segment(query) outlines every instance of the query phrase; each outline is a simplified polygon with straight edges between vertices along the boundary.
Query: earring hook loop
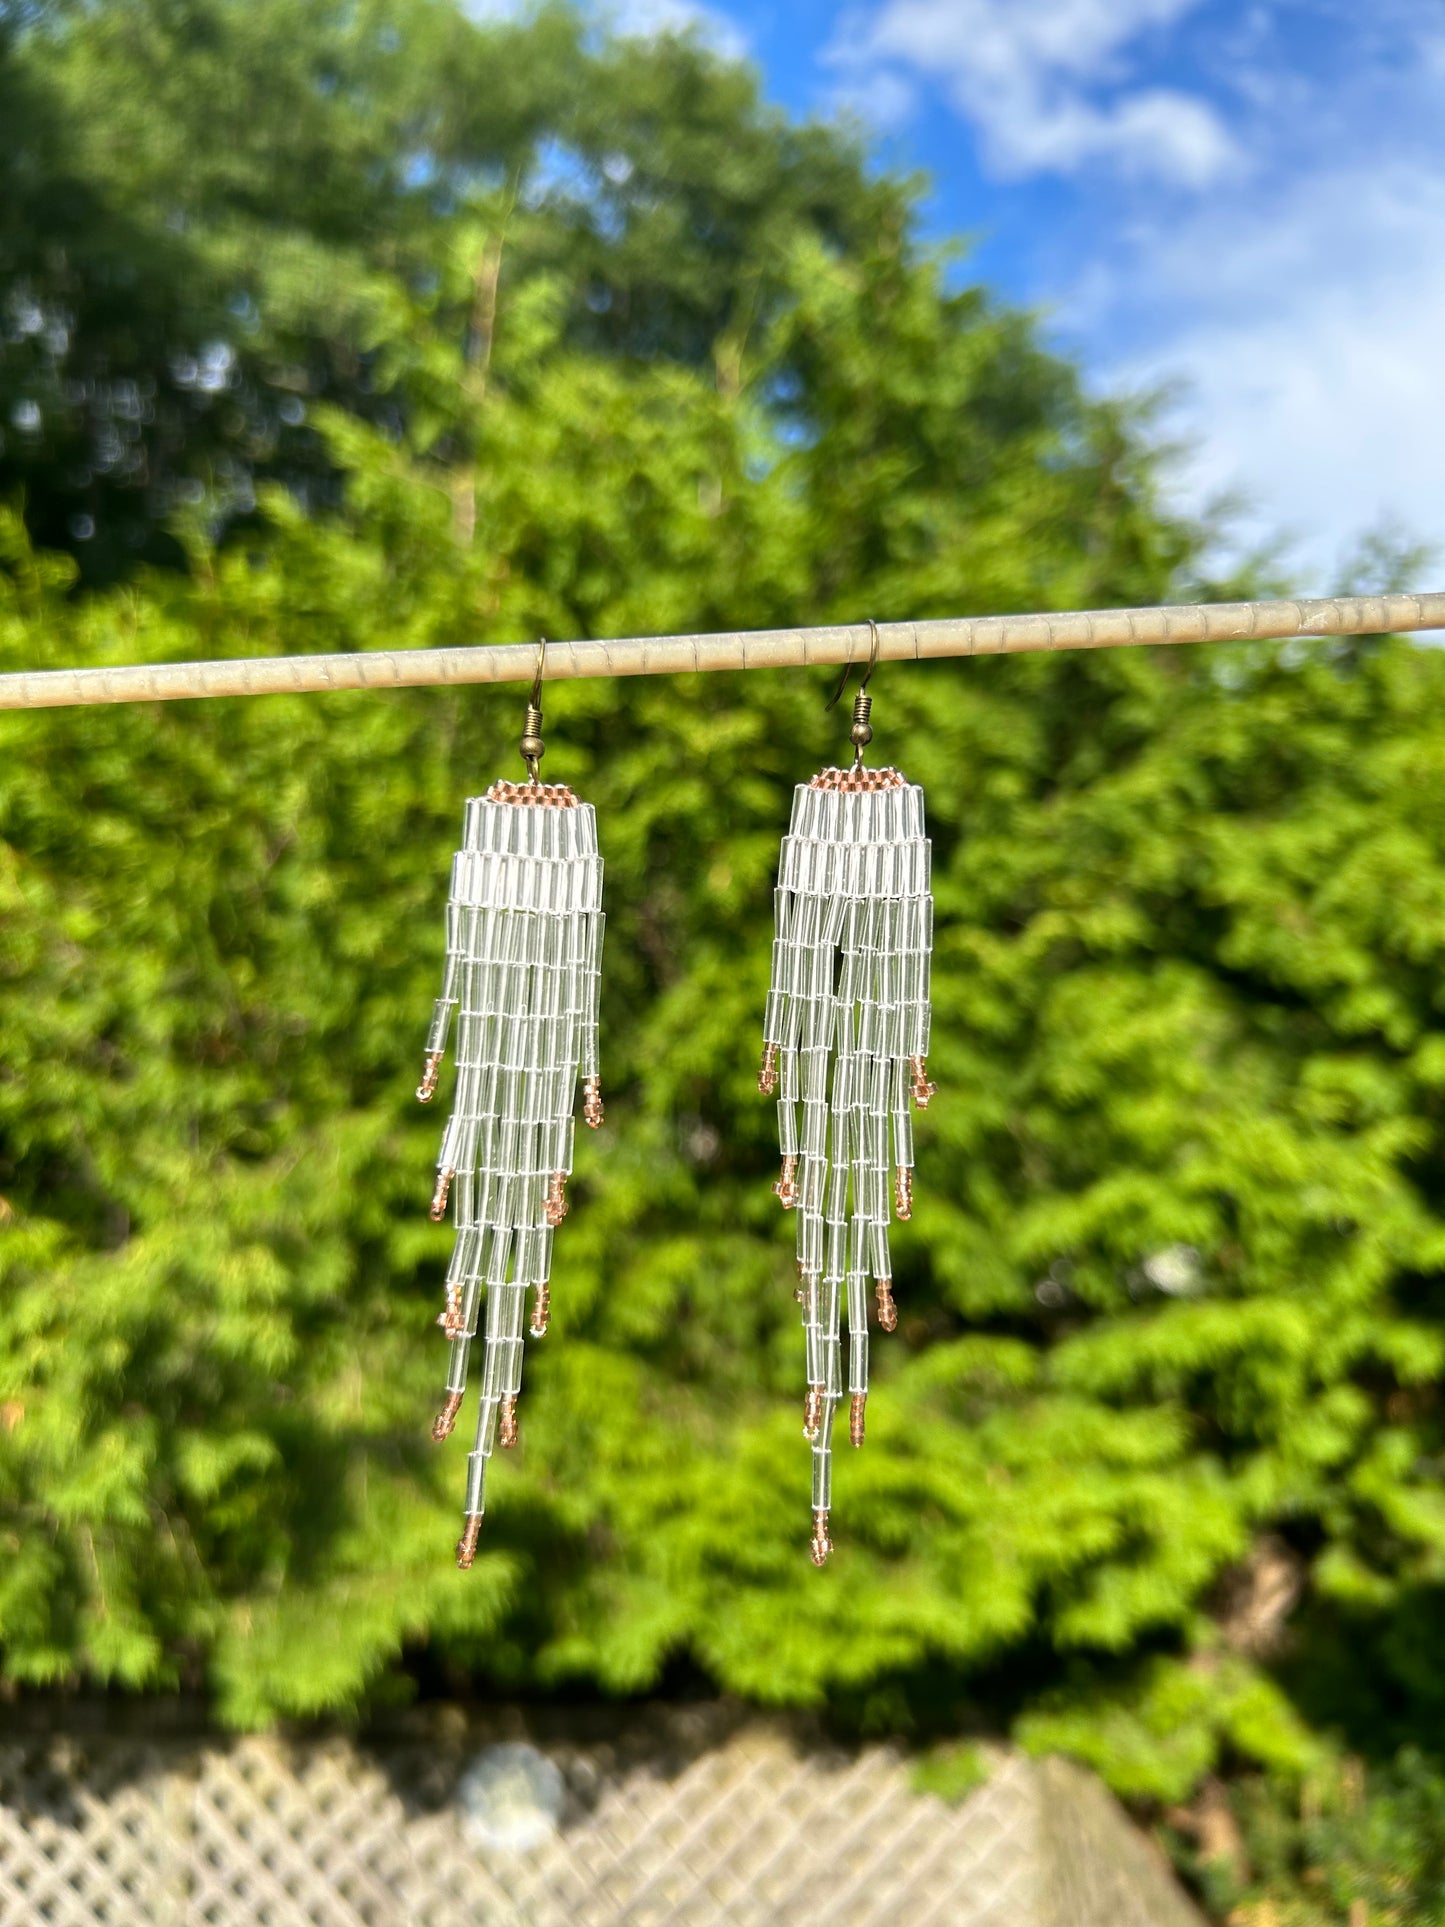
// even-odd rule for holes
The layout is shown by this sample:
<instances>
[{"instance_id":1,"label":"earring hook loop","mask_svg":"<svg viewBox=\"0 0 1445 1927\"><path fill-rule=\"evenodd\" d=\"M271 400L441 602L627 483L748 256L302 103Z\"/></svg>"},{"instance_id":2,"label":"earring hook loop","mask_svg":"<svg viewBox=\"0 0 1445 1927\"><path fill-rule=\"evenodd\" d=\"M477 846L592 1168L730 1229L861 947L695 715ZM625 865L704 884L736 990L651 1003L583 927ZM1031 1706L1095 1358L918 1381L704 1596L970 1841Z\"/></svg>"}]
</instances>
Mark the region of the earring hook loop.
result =
<instances>
[{"instance_id":1,"label":"earring hook loop","mask_svg":"<svg viewBox=\"0 0 1445 1927\"><path fill-rule=\"evenodd\" d=\"M541 708L541 692L544 673L547 639L542 635L539 640L535 670L529 702L532 707Z\"/></svg>"},{"instance_id":2,"label":"earring hook loop","mask_svg":"<svg viewBox=\"0 0 1445 1927\"><path fill-rule=\"evenodd\" d=\"M871 635L869 661L860 686L865 690L877 665L880 644L880 634L877 622L872 617L868 618Z\"/></svg>"},{"instance_id":3,"label":"earring hook loop","mask_svg":"<svg viewBox=\"0 0 1445 1927\"><path fill-rule=\"evenodd\" d=\"M859 688L859 694L866 689L877 664L880 642L879 630L876 621L871 617L867 619L871 634L869 658ZM841 698L854 665L850 660L844 666L841 678L831 698L825 706L825 713L832 710Z\"/></svg>"}]
</instances>

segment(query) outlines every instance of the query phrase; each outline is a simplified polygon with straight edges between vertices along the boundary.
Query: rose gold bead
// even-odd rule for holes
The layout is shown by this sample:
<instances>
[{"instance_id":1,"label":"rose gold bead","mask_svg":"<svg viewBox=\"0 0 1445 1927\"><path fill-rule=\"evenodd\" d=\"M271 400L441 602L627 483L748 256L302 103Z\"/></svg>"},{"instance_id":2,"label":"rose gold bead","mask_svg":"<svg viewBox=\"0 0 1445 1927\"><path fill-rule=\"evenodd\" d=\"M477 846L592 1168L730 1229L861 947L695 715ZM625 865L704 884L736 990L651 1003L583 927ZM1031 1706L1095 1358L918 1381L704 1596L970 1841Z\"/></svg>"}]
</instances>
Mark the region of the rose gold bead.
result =
<instances>
[{"instance_id":1,"label":"rose gold bead","mask_svg":"<svg viewBox=\"0 0 1445 1927\"><path fill-rule=\"evenodd\" d=\"M850 1441L855 1448L863 1446L865 1434L865 1421L866 1393L856 1393L852 1396L850 1415Z\"/></svg>"},{"instance_id":2,"label":"rose gold bead","mask_svg":"<svg viewBox=\"0 0 1445 1927\"><path fill-rule=\"evenodd\" d=\"M535 1289L534 1304L530 1326L531 1335L539 1339L545 1336L548 1327L550 1307L550 1294L548 1284L538 1284Z\"/></svg>"},{"instance_id":3,"label":"rose gold bead","mask_svg":"<svg viewBox=\"0 0 1445 1927\"><path fill-rule=\"evenodd\" d=\"M919 1110L926 1110L932 1097L936 1094L937 1086L927 1079L926 1060L923 1056L914 1056L909 1059L909 1066L912 1077L912 1095Z\"/></svg>"},{"instance_id":4,"label":"rose gold bead","mask_svg":"<svg viewBox=\"0 0 1445 1927\"><path fill-rule=\"evenodd\" d=\"M482 1521L482 1514L472 1514L466 1516L463 1535L458 1543L456 1551L456 1562L459 1569L464 1570L470 1569L474 1562Z\"/></svg>"},{"instance_id":5,"label":"rose gold bead","mask_svg":"<svg viewBox=\"0 0 1445 1927\"><path fill-rule=\"evenodd\" d=\"M776 1044L769 1043L764 1046L758 1081L758 1089L763 1096L772 1096L776 1091L778 1083L777 1062L778 1048Z\"/></svg>"},{"instance_id":6,"label":"rose gold bead","mask_svg":"<svg viewBox=\"0 0 1445 1927\"><path fill-rule=\"evenodd\" d=\"M565 1195L566 1173L556 1172L551 1175L544 1209L547 1225L554 1227L559 1224L569 1211Z\"/></svg>"},{"instance_id":7,"label":"rose gold bead","mask_svg":"<svg viewBox=\"0 0 1445 1927\"><path fill-rule=\"evenodd\" d=\"M518 1427L516 1415L516 1395L505 1395L501 1402L499 1418L499 1442L504 1449L510 1449L516 1446L518 1439Z\"/></svg>"},{"instance_id":8,"label":"rose gold bead","mask_svg":"<svg viewBox=\"0 0 1445 1927\"><path fill-rule=\"evenodd\" d=\"M816 1438L821 1427L822 1405L822 1392L820 1388L811 1387L805 1397L804 1438L810 1441Z\"/></svg>"},{"instance_id":9,"label":"rose gold bead","mask_svg":"<svg viewBox=\"0 0 1445 1927\"><path fill-rule=\"evenodd\" d=\"M439 1444L449 1437L454 1427L456 1417L462 1402L462 1394L454 1392L448 1394L442 1409L433 1422L432 1439Z\"/></svg>"},{"instance_id":10,"label":"rose gold bead","mask_svg":"<svg viewBox=\"0 0 1445 1927\"><path fill-rule=\"evenodd\" d=\"M783 1158L780 1179L772 1186L785 1211L796 1207L799 1199L799 1190L796 1179L797 1159L794 1155Z\"/></svg>"},{"instance_id":11,"label":"rose gold bead","mask_svg":"<svg viewBox=\"0 0 1445 1927\"><path fill-rule=\"evenodd\" d=\"M896 768L889 767L859 771L851 768L845 769L831 768L823 770L810 779L808 787L817 790L832 791L836 790L847 791L862 789L870 791L890 790L904 786L904 778Z\"/></svg>"},{"instance_id":12,"label":"rose gold bead","mask_svg":"<svg viewBox=\"0 0 1445 1927\"><path fill-rule=\"evenodd\" d=\"M575 807L577 798L567 786L559 784L545 784L533 777L525 783L517 784L505 779L497 779L486 793L486 800L519 805L532 805L558 807Z\"/></svg>"},{"instance_id":13,"label":"rose gold bead","mask_svg":"<svg viewBox=\"0 0 1445 1927\"><path fill-rule=\"evenodd\" d=\"M897 1312L892 1293L891 1279L880 1279L875 1281L875 1291L877 1302L879 1323L882 1330L890 1333L897 1328Z\"/></svg>"},{"instance_id":14,"label":"rose gold bead","mask_svg":"<svg viewBox=\"0 0 1445 1927\"><path fill-rule=\"evenodd\" d=\"M590 1129L598 1129L603 1124L605 1114L600 1089L600 1078L593 1077L586 1080L584 1090L583 1117Z\"/></svg>"},{"instance_id":15,"label":"rose gold bead","mask_svg":"<svg viewBox=\"0 0 1445 1927\"><path fill-rule=\"evenodd\" d=\"M432 1053L426 1059L423 1079L416 1092L417 1100L423 1104L431 1102L436 1090L442 1057L442 1053Z\"/></svg>"},{"instance_id":16,"label":"rose gold bead","mask_svg":"<svg viewBox=\"0 0 1445 1927\"><path fill-rule=\"evenodd\" d=\"M451 1340L461 1336L464 1326L461 1292L460 1286L450 1285L447 1287L446 1308L438 1317L436 1322L443 1330L446 1337Z\"/></svg>"},{"instance_id":17,"label":"rose gold bead","mask_svg":"<svg viewBox=\"0 0 1445 1927\"><path fill-rule=\"evenodd\" d=\"M913 1199L913 1178L911 1168L901 1166L896 1173L895 1184L895 1210L897 1218L902 1222L911 1219Z\"/></svg>"},{"instance_id":18,"label":"rose gold bead","mask_svg":"<svg viewBox=\"0 0 1445 1927\"><path fill-rule=\"evenodd\" d=\"M444 1169L438 1175L430 1208L430 1216L433 1222L440 1222L445 1214L450 1187L454 1174L453 1169Z\"/></svg>"},{"instance_id":19,"label":"rose gold bead","mask_svg":"<svg viewBox=\"0 0 1445 1927\"><path fill-rule=\"evenodd\" d=\"M816 1510L813 1516L813 1532L810 1550L810 1556L815 1567L821 1568L826 1562L832 1549L832 1545L828 1532L828 1513L824 1510Z\"/></svg>"}]
</instances>

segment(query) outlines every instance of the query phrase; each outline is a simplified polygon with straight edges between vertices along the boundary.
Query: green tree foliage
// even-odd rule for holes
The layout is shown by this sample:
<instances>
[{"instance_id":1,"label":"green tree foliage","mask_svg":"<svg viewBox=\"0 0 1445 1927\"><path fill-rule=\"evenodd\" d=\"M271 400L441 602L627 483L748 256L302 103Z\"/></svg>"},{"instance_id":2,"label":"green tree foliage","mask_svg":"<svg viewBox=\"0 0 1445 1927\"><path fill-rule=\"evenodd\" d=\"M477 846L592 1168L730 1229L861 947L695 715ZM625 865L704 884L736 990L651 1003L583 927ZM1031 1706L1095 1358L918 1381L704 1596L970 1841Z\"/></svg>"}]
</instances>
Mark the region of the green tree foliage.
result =
<instances>
[{"instance_id":1,"label":"green tree foliage","mask_svg":"<svg viewBox=\"0 0 1445 1927\"><path fill-rule=\"evenodd\" d=\"M0 449L0 489L27 491L30 528L43 542L80 549L92 575L115 575L141 558L176 559L180 550L159 519L206 453L192 447L201 421L172 360L193 355L206 323L194 291L195 265L181 236L116 200L104 175L75 166L73 126L48 78L19 57L16 9L0 6Z\"/></svg>"},{"instance_id":2,"label":"green tree foliage","mask_svg":"<svg viewBox=\"0 0 1445 1927\"><path fill-rule=\"evenodd\" d=\"M770 1195L773 1114L754 1087L776 853L792 786L843 746L822 678L800 675L560 685L548 692L549 766L596 802L607 864L606 1131L582 1147L573 1212L557 1245L552 1333L529 1354L521 1451L500 1465L476 1569L452 1570L464 1438L432 1448L446 1233L425 1218L438 1121L411 1101L440 960L446 874L464 799L514 763L516 692L407 692L5 716L0 763L0 1643L11 1680L205 1681L233 1722L353 1706L414 1674L524 1688L648 1691L686 1665L733 1692L927 1734L984 1718L1096 1762L1125 1793L1176 1802L1216 1766L1317 1772L1325 1731L1402 1738L1440 1702L1430 1643L1441 1594L1442 955L1445 951L1445 658L1386 641L889 666L875 679L877 748L925 785L936 852L936 1104L921 1122L916 1217L897 1234L898 1337L879 1346L867 1450L840 1465L833 1565L811 1569L790 1226ZM250 655L1154 600L1191 590L1195 534L1162 512L1139 425L1088 399L1023 318L954 283L914 239L910 197L828 129L790 127L758 104L750 78L685 42L596 42L565 15L483 30L438 3L342 10L257 4L117 0L27 28L18 73L76 127L69 163L154 236L178 193L187 298L255 316L214 399L253 435L287 369L320 492L270 481L261 443L238 456L258 501L240 525L209 503L174 524L191 563L89 594L9 516L0 582L4 667ZM1265 1542L1281 1545L1304 1590L1293 1648L1234 1601ZM166 87L167 114L143 113L136 61ZM185 115L229 130L192 155Z\"/></svg>"},{"instance_id":3,"label":"green tree foliage","mask_svg":"<svg viewBox=\"0 0 1445 1927\"><path fill-rule=\"evenodd\" d=\"M599 42L567 8L549 7L527 24L474 25L448 0L369 0L344 8L309 0L55 1L26 10L0 8L0 103L9 157L0 163L1 401L9 418L0 481L26 483L31 534L77 555L89 581L112 580L140 557L176 559L170 522L188 504L221 529L251 514L256 482L276 478L313 507L335 506L339 477L308 410L327 401L396 435L404 427L439 460L469 459L487 376L503 254L510 282L545 290L564 339L613 358L704 367L736 385L747 334L781 307L801 236L839 256L906 229L907 197L897 183L865 174L859 153L832 129L798 127L759 105L752 77L680 43Z\"/></svg>"},{"instance_id":4,"label":"green tree foliage","mask_svg":"<svg viewBox=\"0 0 1445 1927\"><path fill-rule=\"evenodd\" d=\"M1233 1927L1347 1927L1362 1920L1394 1927L1433 1927L1445 1917L1445 1783L1437 1767L1415 1748L1406 1748L1394 1759L1367 1770L1357 1757L1333 1761L1295 1785L1246 1774L1236 1781L1229 1804L1214 1803L1217 1822L1211 1853L1180 1841L1181 1854L1216 1913Z\"/></svg>"}]
</instances>

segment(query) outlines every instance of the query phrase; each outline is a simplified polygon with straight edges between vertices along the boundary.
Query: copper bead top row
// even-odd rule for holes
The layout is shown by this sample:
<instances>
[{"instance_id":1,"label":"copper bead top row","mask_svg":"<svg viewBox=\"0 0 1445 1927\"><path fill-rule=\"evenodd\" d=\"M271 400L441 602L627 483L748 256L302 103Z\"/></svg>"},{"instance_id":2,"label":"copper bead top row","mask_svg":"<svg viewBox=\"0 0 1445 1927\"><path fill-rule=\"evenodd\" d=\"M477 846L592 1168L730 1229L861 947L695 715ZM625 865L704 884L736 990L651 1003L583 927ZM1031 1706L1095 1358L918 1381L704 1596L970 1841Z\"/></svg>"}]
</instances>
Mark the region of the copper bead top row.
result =
<instances>
[{"instance_id":1,"label":"copper bead top row","mask_svg":"<svg viewBox=\"0 0 1445 1927\"><path fill-rule=\"evenodd\" d=\"M532 779L520 784L498 779L486 793L486 800L493 802L561 808L576 807L578 798L570 788L561 784L546 784Z\"/></svg>"},{"instance_id":2,"label":"copper bead top row","mask_svg":"<svg viewBox=\"0 0 1445 1927\"><path fill-rule=\"evenodd\" d=\"M877 768L850 767L845 769L827 768L810 779L808 787L817 790L849 792L873 792L897 789L905 786L905 780L900 771L893 767Z\"/></svg>"}]
</instances>

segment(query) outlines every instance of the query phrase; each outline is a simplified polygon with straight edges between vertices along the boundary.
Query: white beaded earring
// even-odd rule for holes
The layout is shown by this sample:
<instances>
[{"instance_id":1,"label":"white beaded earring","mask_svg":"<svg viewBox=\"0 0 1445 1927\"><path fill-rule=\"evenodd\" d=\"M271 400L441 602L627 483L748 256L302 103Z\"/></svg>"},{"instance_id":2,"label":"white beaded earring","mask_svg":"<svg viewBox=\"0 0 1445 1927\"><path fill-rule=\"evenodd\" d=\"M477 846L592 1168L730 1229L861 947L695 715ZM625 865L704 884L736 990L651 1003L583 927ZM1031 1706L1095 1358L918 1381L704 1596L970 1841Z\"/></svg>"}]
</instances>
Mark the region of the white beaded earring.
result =
<instances>
[{"instance_id":1,"label":"white beaded earring","mask_svg":"<svg viewBox=\"0 0 1445 1927\"><path fill-rule=\"evenodd\" d=\"M565 1184L572 1168L575 1092L581 1075L584 1121L595 1130L603 1121L598 1055L598 999L604 918L594 809L564 786L539 782L545 640L541 645L520 748L529 773L526 783L499 782L466 804L463 846L454 858L448 906L445 976L427 1041L425 1072L416 1096L425 1104L435 1093L453 1011L458 1012L455 1103L443 1136L430 1215L440 1222L451 1194L456 1236L439 1323L451 1345L445 1403L432 1428L438 1443L450 1435L463 1399L469 1357L485 1287L486 1321L475 1446L468 1459L464 1528L456 1559L464 1570L473 1564L484 1509L485 1467L497 1443L510 1448L517 1440L516 1404L521 1385L523 1300L529 1285L534 1291L530 1333L539 1339L547 1330L553 1230L566 1214Z\"/></svg>"},{"instance_id":2,"label":"white beaded earring","mask_svg":"<svg viewBox=\"0 0 1445 1927\"><path fill-rule=\"evenodd\" d=\"M925 1109L936 1088L928 1080L932 904L922 791L893 768L865 769L861 757L872 736L867 686L877 659L878 630L873 623L870 660L853 705L851 769L826 769L795 790L789 834L783 840L775 899L775 936L759 1089L777 1097L782 1173L774 1189L785 1208L797 1210L797 1259L807 1370L804 1435L812 1443L812 1560L820 1567L829 1556L833 1419L842 1394L840 1300L846 1289L850 1345L851 1443L862 1446L868 1381L868 1279L873 1280L880 1326L890 1333L897 1325L888 1239L890 1141L895 1172L892 1207L901 1220L911 1216L913 1151L910 1100ZM830 707L847 684L847 668Z\"/></svg>"}]
</instances>

